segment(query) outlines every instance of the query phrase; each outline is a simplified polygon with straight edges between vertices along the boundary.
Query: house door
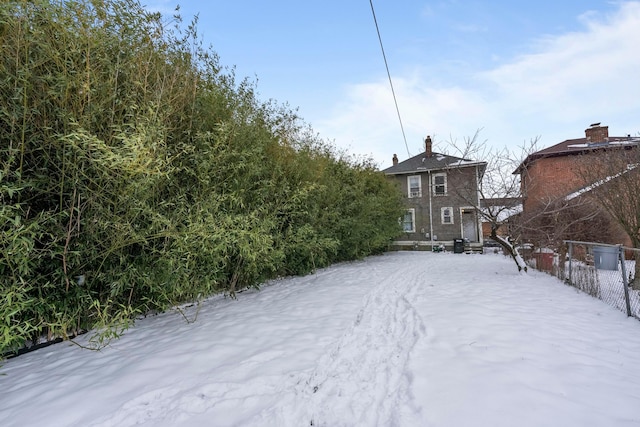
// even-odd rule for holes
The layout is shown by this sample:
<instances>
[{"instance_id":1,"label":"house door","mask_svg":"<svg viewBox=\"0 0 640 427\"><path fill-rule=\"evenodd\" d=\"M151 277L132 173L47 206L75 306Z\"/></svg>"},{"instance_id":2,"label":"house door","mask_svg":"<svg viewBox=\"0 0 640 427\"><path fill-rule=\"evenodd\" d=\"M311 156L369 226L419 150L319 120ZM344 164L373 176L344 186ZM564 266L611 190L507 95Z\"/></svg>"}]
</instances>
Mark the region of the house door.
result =
<instances>
[{"instance_id":1,"label":"house door","mask_svg":"<svg viewBox=\"0 0 640 427\"><path fill-rule=\"evenodd\" d=\"M462 237L470 242L478 242L478 226L476 218L476 214L474 209L461 209L462 223Z\"/></svg>"}]
</instances>

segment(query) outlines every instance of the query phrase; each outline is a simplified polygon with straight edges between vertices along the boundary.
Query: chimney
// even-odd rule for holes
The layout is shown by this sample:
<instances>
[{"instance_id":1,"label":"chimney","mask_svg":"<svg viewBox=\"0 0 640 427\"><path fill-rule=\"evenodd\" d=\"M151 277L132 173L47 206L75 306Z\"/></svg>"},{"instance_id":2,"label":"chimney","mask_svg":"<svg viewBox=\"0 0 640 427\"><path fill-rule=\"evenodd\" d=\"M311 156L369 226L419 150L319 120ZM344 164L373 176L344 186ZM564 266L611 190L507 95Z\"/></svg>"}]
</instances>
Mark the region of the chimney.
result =
<instances>
[{"instance_id":1,"label":"chimney","mask_svg":"<svg viewBox=\"0 0 640 427\"><path fill-rule=\"evenodd\" d=\"M425 153L426 157L431 157L432 155L432 141L430 136L427 136L425 140Z\"/></svg>"},{"instance_id":2,"label":"chimney","mask_svg":"<svg viewBox=\"0 0 640 427\"><path fill-rule=\"evenodd\" d=\"M398 164L398 158L396 154L394 154L392 159L393 163L393 167L394 166Z\"/></svg>"},{"instance_id":3,"label":"chimney","mask_svg":"<svg viewBox=\"0 0 640 427\"><path fill-rule=\"evenodd\" d=\"M586 139L588 144L604 143L608 142L608 126L600 126L600 123L594 123L589 126L585 131Z\"/></svg>"}]
</instances>

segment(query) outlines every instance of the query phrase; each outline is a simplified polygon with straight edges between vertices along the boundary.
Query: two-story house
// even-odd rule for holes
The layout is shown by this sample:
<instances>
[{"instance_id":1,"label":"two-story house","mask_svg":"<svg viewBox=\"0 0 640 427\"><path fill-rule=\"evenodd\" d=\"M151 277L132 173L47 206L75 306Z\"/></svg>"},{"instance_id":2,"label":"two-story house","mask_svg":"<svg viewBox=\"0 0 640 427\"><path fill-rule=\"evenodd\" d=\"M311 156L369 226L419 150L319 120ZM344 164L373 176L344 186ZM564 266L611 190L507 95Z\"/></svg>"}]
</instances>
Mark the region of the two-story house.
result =
<instances>
[{"instance_id":1,"label":"two-story house","mask_svg":"<svg viewBox=\"0 0 640 427\"><path fill-rule=\"evenodd\" d=\"M480 204L480 183L486 167L486 162L475 161L433 152L431 137L425 139L425 151L400 163L395 153L393 157L393 165L382 171L391 179L396 180L400 189L406 196L406 211L402 222L404 233L392 245L398 249L422 249L431 250L435 247L444 247L450 250L454 249L454 243L463 239L466 250L482 250L482 235L480 218L478 211Z\"/></svg>"}]
</instances>

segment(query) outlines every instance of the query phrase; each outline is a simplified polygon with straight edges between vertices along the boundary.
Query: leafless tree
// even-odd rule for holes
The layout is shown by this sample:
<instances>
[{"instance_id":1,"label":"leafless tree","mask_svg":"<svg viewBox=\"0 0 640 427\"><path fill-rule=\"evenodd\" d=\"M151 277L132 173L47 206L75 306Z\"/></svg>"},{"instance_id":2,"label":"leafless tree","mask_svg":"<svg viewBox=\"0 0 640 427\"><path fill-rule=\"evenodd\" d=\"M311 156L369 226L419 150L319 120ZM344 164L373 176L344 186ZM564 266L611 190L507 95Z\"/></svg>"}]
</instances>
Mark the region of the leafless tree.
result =
<instances>
[{"instance_id":1,"label":"leafless tree","mask_svg":"<svg viewBox=\"0 0 640 427\"><path fill-rule=\"evenodd\" d=\"M496 149L490 146L486 140L479 139L481 128L471 137L466 137L460 142L453 138L446 142L446 150L449 154L465 159L473 159L486 162L486 168L481 171L479 191L479 198L465 187L469 182L460 180L458 186L453 186L452 190L460 197L464 198L466 203L474 207L484 224L490 229L489 234L490 238L497 242L514 261L519 271L527 271L527 266L519 251L517 244L518 240L517 232L512 223L519 210L520 188L519 178L512 173L519 163L520 158L509 148ZM501 200L505 203L482 203L483 200ZM537 140L532 142L530 146L534 147ZM455 173L455 169L451 168L451 173Z\"/></svg>"},{"instance_id":2,"label":"leafless tree","mask_svg":"<svg viewBox=\"0 0 640 427\"><path fill-rule=\"evenodd\" d=\"M604 241L615 232L612 228L607 214L590 200L583 196L570 197L562 196L538 202L534 208L529 208L518 217L517 226L520 232L522 240L532 243L535 248L551 248L559 254L559 268L563 269L566 257L567 245L563 243L567 240L588 241Z\"/></svg>"},{"instance_id":3,"label":"leafless tree","mask_svg":"<svg viewBox=\"0 0 640 427\"><path fill-rule=\"evenodd\" d=\"M538 150L538 136L514 150L507 148L497 149L488 145L487 141L479 139L480 129L473 136L465 138L460 142L452 138L446 143L450 154L466 159L475 159L487 161L487 165L481 178L480 195L480 204L477 198L470 197L465 201L474 207L489 230L489 237L501 245L505 252L511 256L519 270L526 270L526 265L519 250L522 244L526 243L538 248L550 248L560 253L560 263L564 261L564 240L592 240L608 232L602 209L593 209L593 204L589 199L580 196L570 197L562 196L527 204L527 210L522 210L523 202L522 175L528 171L520 169L520 173L514 173L527 157ZM462 197L470 194L465 188L456 187L452 190ZM531 177L525 177L528 186L545 184L532 182Z\"/></svg>"},{"instance_id":4,"label":"leafless tree","mask_svg":"<svg viewBox=\"0 0 640 427\"><path fill-rule=\"evenodd\" d=\"M627 142L623 141L615 145L611 144L583 155L578 172L586 182L590 183L582 192L583 196L589 198L604 210L610 217L626 234L634 248L640 248L640 138L630 138ZM635 272L631 283L634 289L640 289L640 252L635 250Z\"/></svg>"}]
</instances>

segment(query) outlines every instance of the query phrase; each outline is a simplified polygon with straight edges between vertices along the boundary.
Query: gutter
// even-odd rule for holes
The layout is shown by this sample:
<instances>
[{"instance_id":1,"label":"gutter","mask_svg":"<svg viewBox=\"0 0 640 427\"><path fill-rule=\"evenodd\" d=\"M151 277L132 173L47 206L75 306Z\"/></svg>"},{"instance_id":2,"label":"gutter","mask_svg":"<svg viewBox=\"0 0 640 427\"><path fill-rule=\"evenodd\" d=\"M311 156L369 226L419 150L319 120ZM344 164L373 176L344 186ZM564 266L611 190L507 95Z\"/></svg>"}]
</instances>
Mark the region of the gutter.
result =
<instances>
[{"instance_id":1,"label":"gutter","mask_svg":"<svg viewBox=\"0 0 640 427\"><path fill-rule=\"evenodd\" d=\"M432 198L432 178L431 174L432 172L430 169L428 172L428 178L429 176L428 183L429 187L428 191L429 197L429 215L430 237L431 247L433 251L434 242L433 237L433 231Z\"/></svg>"}]
</instances>

